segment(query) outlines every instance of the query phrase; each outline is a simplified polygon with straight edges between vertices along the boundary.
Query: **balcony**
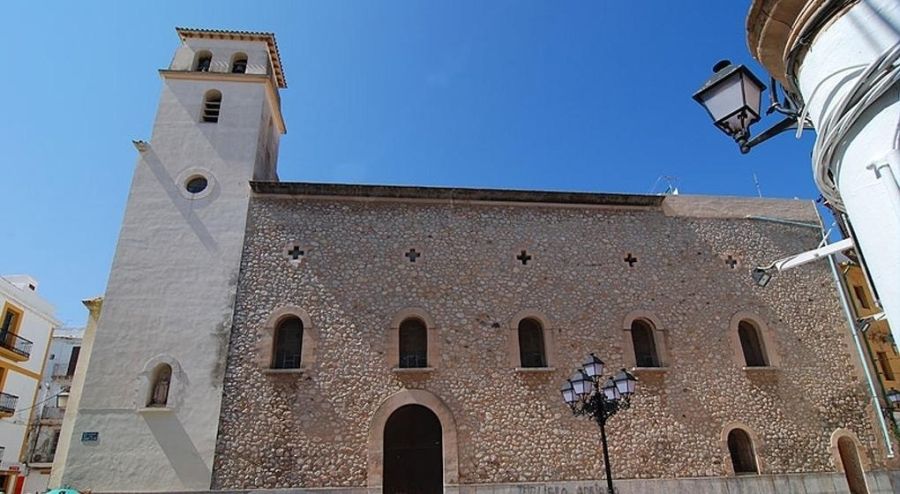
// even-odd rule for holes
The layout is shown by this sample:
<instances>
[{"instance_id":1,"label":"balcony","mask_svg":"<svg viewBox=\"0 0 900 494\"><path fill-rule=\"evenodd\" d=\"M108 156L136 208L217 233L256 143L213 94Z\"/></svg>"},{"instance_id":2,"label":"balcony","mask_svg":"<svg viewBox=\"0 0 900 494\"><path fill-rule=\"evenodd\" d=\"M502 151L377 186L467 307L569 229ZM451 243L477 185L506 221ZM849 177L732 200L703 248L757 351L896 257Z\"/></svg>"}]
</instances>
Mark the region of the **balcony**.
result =
<instances>
[{"instance_id":1,"label":"balcony","mask_svg":"<svg viewBox=\"0 0 900 494\"><path fill-rule=\"evenodd\" d=\"M65 412L65 408L56 407L52 406L45 406L42 410L41 419L51 421L58 421L63 419Z\"/></svg>"},{"instance_id":2,"label":"balcony","mask_svg":"<svg viewBox=\"0 0 900 494\"><path fill-rule=\"evenodd\" d=\"M0 417L10 416L15 413L17 404L19 397L17 396L1 392L0 393Z\"/></svg>"},{"instance_id":3,"label":"balcony","mask_svg":"<svg viewBox=\"0 0 900 494\"><path fill-rule=\"evenodd\" d=\"M21 362L29 359L33 343L28 340L10 332L0 332L0 355L14 361Z\"/></svg>"}]
</instances>

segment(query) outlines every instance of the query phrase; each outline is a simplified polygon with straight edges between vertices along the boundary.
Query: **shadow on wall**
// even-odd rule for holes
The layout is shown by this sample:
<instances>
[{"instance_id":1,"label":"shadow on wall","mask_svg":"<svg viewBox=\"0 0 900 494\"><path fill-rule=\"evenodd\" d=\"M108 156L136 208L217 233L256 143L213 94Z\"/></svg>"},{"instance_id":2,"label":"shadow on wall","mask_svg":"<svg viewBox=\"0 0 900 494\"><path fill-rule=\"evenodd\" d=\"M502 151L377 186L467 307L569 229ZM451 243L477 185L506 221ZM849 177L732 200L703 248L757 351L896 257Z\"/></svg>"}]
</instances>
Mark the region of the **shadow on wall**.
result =
<instances>
[{"instance_id":1,"label":"shadow on wall","mask_svg":"<svg viewBox=\"0 0 900 494\"><path fill-rule=\"evenodd\" d=\"M157 442L160 446L182 485L188 489L208 489L210 484L211 470L205 463L176 415L171 412L154 412L142 414L144 419Z\"/></svg>"},{"instance_id":2,"label":"shadow on wall","mask_svg":"<svg viewBox=\"0 0 900 494\"><path fill-rule=\"evenodd\" d=\"M185 200L178 190L179 185L169 173L155 152L151 148L141 154L141 159L147 166L169 197L172 203L197 236L200 241L210 253L219 254L219 246L206 227L193 211L193 201ZM218 194L218 189L214 183L214 196ZM216 197L206 198L207 203Z\"/></svg>"}]
</instances>

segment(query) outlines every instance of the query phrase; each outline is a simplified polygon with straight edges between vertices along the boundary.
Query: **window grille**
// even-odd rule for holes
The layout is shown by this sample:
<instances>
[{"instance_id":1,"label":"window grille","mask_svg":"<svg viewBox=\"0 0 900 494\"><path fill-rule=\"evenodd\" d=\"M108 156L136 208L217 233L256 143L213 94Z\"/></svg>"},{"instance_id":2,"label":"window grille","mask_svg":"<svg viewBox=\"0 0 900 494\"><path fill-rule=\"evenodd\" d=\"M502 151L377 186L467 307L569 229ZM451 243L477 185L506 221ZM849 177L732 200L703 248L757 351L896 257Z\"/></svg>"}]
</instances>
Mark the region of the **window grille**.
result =
<instances>
[{"instance_id":1,"label":"window grille","mask_svg":"<svg viewBox=\"0 0 900 494\"><path fill-rule=\"evenodd\" d=\"M275 346L273 354L273 358L272 367L278 369L295 369L301 367L302 344L303 328L302 322L298 318L292 317L279 324L275 332Z\"/></svg>"},{"instance_id":2,"label":"window grille","mask_svg":"<svg viewBox=\"0 0 900 494\"><path fill-rule=\"evenodd\" d=\"M543 329L540 323L533 319L523 319L518 326L518 333L520 357L520 363L522 367L547 367L543 334Z\"/></svg>"},{"instance_id":3,"label":"window grille","mask_svg":"<svg viewBox=\"0 0 900 494\"><path fill-rule=\"evenodd\" d=\"M399 331L399 367L404 368L423 368L428 366L427 357L427 329L423 321L416 319L407 319L400 324Z\"/></svg>"},{"instance_id":4,"label":"window grille","mask_svg":"<svg viewBox=\"0 0 900 494\"><path fill-rule=\"evenodd\" d=\"M638 367L659 367L660 363L653 332L654 330L647 321L637 320L631 324L631 334L635 357L635 365Z\"/></svg>"}]
</instances>

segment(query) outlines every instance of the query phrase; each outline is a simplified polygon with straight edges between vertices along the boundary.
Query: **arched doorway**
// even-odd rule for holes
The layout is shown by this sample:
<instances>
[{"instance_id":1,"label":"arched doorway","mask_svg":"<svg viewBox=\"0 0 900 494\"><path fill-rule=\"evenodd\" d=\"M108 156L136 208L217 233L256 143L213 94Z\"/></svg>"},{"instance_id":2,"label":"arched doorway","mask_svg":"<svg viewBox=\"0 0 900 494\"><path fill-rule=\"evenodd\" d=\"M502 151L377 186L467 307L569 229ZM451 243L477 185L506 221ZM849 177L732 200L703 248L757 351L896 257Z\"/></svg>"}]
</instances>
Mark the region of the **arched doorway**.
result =
<instances>
[{"instance_id":1,"label":"arched doorway","mask_svg":"<svg viewBox=\"0 0 900 494\"><path fill-rule=\"evenodd\" d=\"M422 405L410 404L399 407L390 415L385 424L383 450L384 465L383 478L383 494L428 494L443 492L442 430L440 420L430 409Z\"/></svg>"},{"instance_id":2,"label":"arched doorway","mask_svg":"<svg viewBox=\"0 0 900 494\"><path fill-rule=\"evenodd\" d=\"M851 494L868 494L863 470L856 446L853 440L850 437L844 436L839 438L837 442L840 459L845 474L849 489Z\"/></svg>"}]
</instances>

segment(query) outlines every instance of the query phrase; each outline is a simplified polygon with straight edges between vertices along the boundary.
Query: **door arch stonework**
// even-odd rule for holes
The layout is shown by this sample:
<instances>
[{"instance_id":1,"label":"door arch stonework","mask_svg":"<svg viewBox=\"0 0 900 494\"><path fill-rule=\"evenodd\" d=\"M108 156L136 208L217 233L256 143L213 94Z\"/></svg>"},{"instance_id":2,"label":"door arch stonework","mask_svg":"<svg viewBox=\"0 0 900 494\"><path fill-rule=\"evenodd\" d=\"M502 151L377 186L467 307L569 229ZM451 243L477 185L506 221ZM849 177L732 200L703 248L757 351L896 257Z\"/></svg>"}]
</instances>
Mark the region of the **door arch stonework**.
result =
<instances>
[{"instance_id":1,"label":"door arch stonework","mask_svg":"<svg viewBox=\"0 0 900 494\"><path fill-rule=\"evenodd\" d=\"M387 421L394 411L405 405L420 405L425 407L435 414L440 421L442 432L443 485L458 484L458 449L456 424L450 409L436 395L424 390L416 390L404 389L386 398L377 409L370 422L368 438L367 457L367 487L382 487L384 470L384 434Z\"/></svg>"}]
</instances>

